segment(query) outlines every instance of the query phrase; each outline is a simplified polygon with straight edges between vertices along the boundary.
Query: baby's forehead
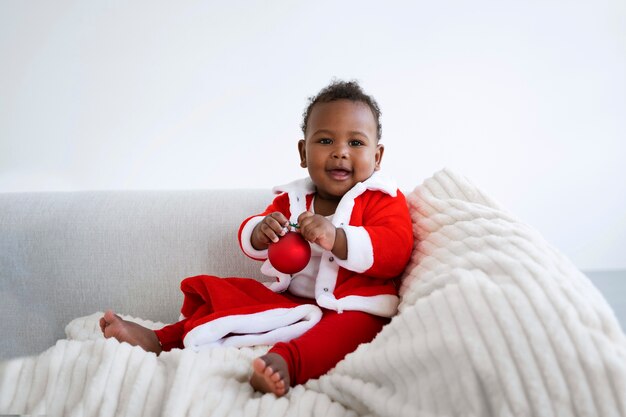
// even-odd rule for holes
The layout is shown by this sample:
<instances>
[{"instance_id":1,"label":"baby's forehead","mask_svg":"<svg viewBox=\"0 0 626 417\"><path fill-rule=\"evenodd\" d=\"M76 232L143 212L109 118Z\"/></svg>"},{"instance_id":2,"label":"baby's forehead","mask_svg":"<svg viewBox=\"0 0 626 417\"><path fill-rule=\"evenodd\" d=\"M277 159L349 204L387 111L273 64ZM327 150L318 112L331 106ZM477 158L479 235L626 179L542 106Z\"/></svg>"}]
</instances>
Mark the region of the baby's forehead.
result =
<instances>
[{"instance_id":1,"label":"baby's forehead","mask_svg":"<svg viewBox=\"0 0 626 417\"><path fill-rule=\"evenodd\" d=\"M343 129L348 128L355 130L362 130L371 131L376 137L377 125L373 112L365 102L343 99L326 102L316 103L311 110L309 121L307 128L307 134L325 126L330 126Z\"/></svg>"}]
</instances>

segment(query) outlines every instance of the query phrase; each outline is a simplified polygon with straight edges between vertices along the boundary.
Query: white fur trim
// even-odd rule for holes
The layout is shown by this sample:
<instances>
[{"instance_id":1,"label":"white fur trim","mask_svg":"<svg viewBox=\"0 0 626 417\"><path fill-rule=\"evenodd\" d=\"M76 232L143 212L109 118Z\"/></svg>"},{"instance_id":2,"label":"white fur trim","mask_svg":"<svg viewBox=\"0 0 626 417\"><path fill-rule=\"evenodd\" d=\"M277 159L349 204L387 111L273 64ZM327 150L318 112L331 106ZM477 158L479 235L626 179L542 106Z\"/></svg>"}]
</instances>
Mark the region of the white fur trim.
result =
<instances>
[{"instance_id":1,"label":"white fur trim","mask_svg":"<svg viewBox=\"0 0 626 417\"><path fill-rule=\"evenodd\" d=\"M200 351L214 346L237 347L264 345L272 345L279 342L286 342L303 334L318 323L322 315L320 308L309 303L291 308L278 308L251 314L227 316L216 319L196 327L186 334L183 342L185 347L196 351Z\"/></svg>"},{"instance_id":2,"label":"white fur trim","mask_svg":"<svg viewBox=\"0 0 626 417\"><path fill-rule=\"evenodd\" d=\"M342 313L344 311L361 311L381 317L392 317L398 312L399 299L397 296L388 294L369 296L348 296L338 299L329 293L323 293L316 300L319 306Z\"/></svg>"},{"instance_id":3,"label":"white fur trim","mask_svg":"<svg viewBox=\"0 0 626 417\"><path fill-rule=\"evenodd\" d=\"M294 193L288 194L289 198L290 208L290 217L289 222L293 224L298 224L298 218L301 214L307 210L306 203L306 195L302 195Z\"/></svg>"},{"instance_id":4,"label":"white fur trim","mask_svg":"<svg viewBox=\"0 0 626 417\"><path fill-rule=\"evenodd\" d=\"M319 306L330 310L337 311L342 314L343 310L339 310L338 301L332 293L323 293L316 297L316 301Z\"/></svg>"},{"instance_id":5,"label":"white fur trim","mask_svg":"<svg viewBox=\"0 0 626 417\"><path fill-rule=\"evenodd\" d=\"M258 259L267 259L267 249L263 250L258 250L253 247L251 243L251 236L254 229L264 218L264 216L255 216L250 219L245 225L242 230L241 235L241 245L243 250L245 254L253 258Z\"/></svg>"},{"instance_id":6,"label":"white fur trim","mask_svg":"<svg viewBox=\"0 0 626 417\"><path fill-rule=\"evenodd\" d=\"M339 267L336 261L337 257L329 251L324 251L321 256L317 278L315 282L315 295L319 306L319 297L328 294L333 294L335 289Z\"/></svg>"},{"instance_id":7,"label":"white fur trim","mask_svg":"<svg viewBox=\"0 0 626 417\"><path fill-rule=\"evenodd\" d=\"M289 276L287 279L278 277L278 280L267 285L267 288L276 293L280 293L285 291L288 289L291 282L291 278Z\"/></svg>"},{"instance_id":8,"label":"white fur trim","mask_svg":"<svg viewBox=\"0 0 626 417\"><path fill-rule=\"evenodd\" d=\"M306 178L299 179L283 185L276 186L271 190L276 194L285 193L292 194L290 193L307 196L306 195L314 193L316 190L315 186L310 178L306 176Z\"/></svg>"},{"instance_id":9,"label":"white fur trim","mask_svg":"<svg viewBox=\"0 0 626 417\"><path fill-rule=\"evenodd\" d=\"M287 193L289 200L290 219L288 220L292 223L297 223L300 214L307 210L306 203L306 196L315 192L315 187L310 178L303 178L281 186L274 187L273 192L278 194L281 193Z\"/></svg>"},{"instance_id":10,"label":"white fur trim","mask_svg":"<svg viewBox=\"0 0 626 417\"><path fill-rule=\"evenodd\" d=\"M397 190L397 186L396 182L388 177L380 171L375 171L369 178L362 182L356 184L364 184L365 188L369 190L376 190L384 192L395 197ZM285 184L273 187L272 191L276 194L285 193L292 193L306 195L316 192L315 186L309 177L305 177Z\"/></svg>"},{"instance_id":11,"label":"white fur trim","mask_svg":"<svg viewBox=\"0 0 626 417\"><path fill-rule=\"evenodd\" d=\"M344 231L346 235L348 251L347 259L343 260L336 258L338 265L351 271L359 273L365 272L372 267L374 260L373 246L369 234L365 228L360 226L347 226L340 226Z\"/></svg>"},{"instance_id":12,"label":"white fur trim","mask_svg":"<svg viewBox=\"0 0 626 417\"><path fill-rule=\"evenodd\" d=\"M381 317L392 317L398 312L399 299L396 295L384 294L383 295L367 296L355 296L357 295L348 296L338 299L338 304L341 310L345 310L350 311L354 310L361 311Z\"/></svg>"},{"instance_id":13,"label":"white fur trim","mask_svg":"<svg viewBox=\"0 0 626 417\"><path fill-rule=\"evenodd\" d=\"M288 289L291 280L291 276L278 271L271 264L269 260L266 260L261 267L261 273L265 275L270 277L274 277L279 280L268 285L268 288L275 292L282 292Z\"/></svg>"},{"instance_id":14,"label":"white fur trim","mask_svg":"<svg viewBox=\"0 0 626 417\"><path fill-rule=\"evenodd\" d=\"M376 190L381 191L393 197L397 196L397 183L393 180L384 175L381 171L375 171L368 179L363 182L367 190Z\"/></svg>"},{"instance_id":15,"label":"white fur trim","mask_svg":"<svg viewBox=\"0 0 626 417\"><path fill-rule=\"evenodd\" d=\"M372 176L365 181L357 183L343 196L338 205L333 218L333 224L337 227L349 225L350 220L354 206L355 200L360 195L369 190L374 191L381 191L393 197L397 196L397 187L395 182L387 178L378 172L375 172Z\"/></svg>"}]
</instances>

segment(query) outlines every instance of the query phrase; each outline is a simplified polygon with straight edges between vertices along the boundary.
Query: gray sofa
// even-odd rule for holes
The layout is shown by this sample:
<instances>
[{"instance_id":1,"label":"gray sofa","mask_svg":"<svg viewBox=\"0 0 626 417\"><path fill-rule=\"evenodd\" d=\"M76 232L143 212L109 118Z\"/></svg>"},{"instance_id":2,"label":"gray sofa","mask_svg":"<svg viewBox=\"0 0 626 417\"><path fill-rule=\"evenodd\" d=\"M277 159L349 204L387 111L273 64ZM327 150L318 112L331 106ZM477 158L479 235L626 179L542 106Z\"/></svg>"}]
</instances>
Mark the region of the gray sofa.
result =
<instances>
[{"instance_id":1,"label":"gray sofa","mask_svg":"<svg viewBox=\"0 0 626 417\"><path fill-rule=\"evenodd\" d=\"M0 194L0 259L2 334L0 345L2 359L33 355L0 363L0 414L99 415L225 415L227 410L246 415L376 415L390 417L401 415L626 415L626 338L606 301L577 268L537 232L508 213L467 180L448 170L441 170L407 195L418 241L403 280L401 311L372 342L362 345L322 378L295 387L285 399L253 392L248 382L251 361L264 347L238 349L176 350L157 356L126 344L100 338L95 316L73 321L69 329L72 336L64 339L64 328L71 320L110 308L135 317L165 322L176 321L182 299L178 284L182 278L199 274L260 278L259 264L242 255L236 237L242 219L263 209L272 197L270 190L154 191Z\"/></svg>"},{"instance_id":2,"label":"gray sofa","mask_svg":"<svg viewBox=\"0 0 626 417\"><path fill-rule=\"evenodd\" d=\"M64 327L74 318L111 308L125 314L162 322L171 322L177 320L182 297L179 288L179 281L188 276L207 274L222 276L243 276L263 279L259 271L259 265L242 254L237 242L238 227L243 219L264 209L272 197L271 190L243 190L59 192L55 193L0 193L0 310L3 336L0 340L0 360L42 352L64 336ZM618 279L606 280L591 276L613 305L623 326L626 321L626 311L620 295L624 293L626 281Z\"/></svg>"},{"instance_id":3,"label":"gray sofa","mask_svg":"<svg viewBox=\"0 0 626 417\"><path fill-rule=\"evenodd\" d=\"M64 336L64 327L74 318L111 308L121 313L162 322L172 322L178 319L182 296L179 289L179 281L188 276L204 274L261 278L259 264L243 255L238 245L237 232L241 221L249 215L262 211L273 197L270 190L207 190L203 191L131 191L54 193L0 193L0 310L2 314L2 337L0 341L0 359L40 353Z\"/></svg>"},{"instance_id":4,"label":"gray sofa","mask_svg":"<svg viewBox=\"0 0 626 417\"><path fill-rule=\"evenodd\" d=\"M207 274L222 276L243 276L261 279L258 263L247 258L238 247L237 236L238 227L245 217L263 210L272 198L271 190L204 190L200 191L118 191L50 193L0 193L0 307L3 336L0 340L0 360L42 352L64 336L64 326L74 318L110 308L125 314L157 321L170 322L177 320L182 299L179 289L179 281L188 276ZM624 315L623 306L612 297L617 283L623 288L626 283L615 279L607 296L619 314ZM623 327L626 318L619 317Z\"/></svg>"}]
</instances>

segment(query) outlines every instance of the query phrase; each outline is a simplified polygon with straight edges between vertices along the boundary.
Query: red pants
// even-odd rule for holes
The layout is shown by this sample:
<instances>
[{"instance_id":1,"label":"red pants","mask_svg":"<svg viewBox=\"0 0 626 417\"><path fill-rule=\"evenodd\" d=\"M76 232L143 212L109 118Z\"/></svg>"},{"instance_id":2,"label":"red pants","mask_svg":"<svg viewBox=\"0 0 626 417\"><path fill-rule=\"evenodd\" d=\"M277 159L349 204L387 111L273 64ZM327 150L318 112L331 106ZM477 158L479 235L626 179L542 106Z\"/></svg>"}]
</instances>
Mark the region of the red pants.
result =
<instances>
[{"instance_id":1,"label":"red pants","mask_svg":"<svg viewBox=\"0 0 626 417\"><path fill-rule=\"evenodd\" d=\"M320 322L302 336L285 343L278 343L271 348L270 352L280 354L288 364L290 381L292 386L305 383L309 379L317 378L329 371L349 353L353 352L362 343L370 342L389 320L388 319L357 311L346 311L341 314L330 310L323 310L324 314Z\"/></svg>"},{"instance_id":2,"label":"red pants","mask_svg":"<svg viewBox=\"0 0 626 417\"><path fill-rule=\"evenodd\" d=\"M319 377L331 369L349 353L354 351L360 344L370 342L390 319L384 318L357 311L346 311L340 314L334 311L323 309L323 317L312 329L297 338L285 343L278 343L269 350L282 356L288 365L291 386L304 383L308 380ZM184 348L182 338L185 320L155 331L164 351L168 351L174 348ZM302 302L312 302L312 300L298 299ZM296 297L287 296L290 300Z\"/></svg>"}]
</instances>

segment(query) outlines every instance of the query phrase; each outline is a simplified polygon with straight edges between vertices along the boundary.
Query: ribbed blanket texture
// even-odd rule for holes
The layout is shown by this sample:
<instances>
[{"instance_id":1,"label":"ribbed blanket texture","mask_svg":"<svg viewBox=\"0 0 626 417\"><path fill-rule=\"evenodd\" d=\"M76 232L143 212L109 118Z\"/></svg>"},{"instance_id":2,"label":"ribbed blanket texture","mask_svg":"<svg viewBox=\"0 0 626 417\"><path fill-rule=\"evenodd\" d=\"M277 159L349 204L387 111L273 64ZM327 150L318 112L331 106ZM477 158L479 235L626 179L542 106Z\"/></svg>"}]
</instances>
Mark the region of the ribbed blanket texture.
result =
<instances>
[{"instance_id":1,"label":"ribbed blanket texture","mask_svg":"<svg viewBox=\"0 0 626 417\"><path fill-rule=\"evenodd\" d=\"M588 278L530 227L507 213L465 178L443 169L407 195L417 244L402 282L400 312L371 343L362 345L322 378L294 388L284 398L254 392L248 383L251 360L267 351L267 347L245 348L213 348L199 353L179 349L156 356L127 344L102 338L97 322L99 313L72 321L66 328L67 337L40 355L10 360L0 364L0 413L20 413L71 416L408 416L626 416L626 339L610 307ZM132 319L148 327L157 328L162 324Z\"/></svg>"}]
</instances>

